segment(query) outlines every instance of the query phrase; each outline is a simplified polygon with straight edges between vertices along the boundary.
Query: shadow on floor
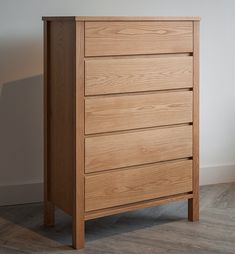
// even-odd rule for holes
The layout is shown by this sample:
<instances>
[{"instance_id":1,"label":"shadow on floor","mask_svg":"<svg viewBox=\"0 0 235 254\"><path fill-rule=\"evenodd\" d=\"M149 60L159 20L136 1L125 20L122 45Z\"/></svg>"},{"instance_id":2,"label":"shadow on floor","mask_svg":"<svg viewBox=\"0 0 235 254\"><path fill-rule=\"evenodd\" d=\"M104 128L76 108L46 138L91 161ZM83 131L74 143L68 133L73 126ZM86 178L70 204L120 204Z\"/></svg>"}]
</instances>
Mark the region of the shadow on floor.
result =
<instances>
[{"instance_id":1,"label":"shadow on floor","mask_svg":"<svg viewBox=\"0 0 235 254\"><path fill-rule=\"evenodd\" d=\"M86 248L78 251L71 248L71 217L58 210L56 212L56 226L53 228L44 228L42 225L42 203L14 206L0 207L0 253L9 254L16 254L20 253L29 254L35 253L66 254L70 253L89 254L156 254L163 253L186 254L229 254L234 253L235 247L235 222L234 218L235 210L235 200L234 196L235 184L222 184L207 186L201 188L200 197L200 221L193 223L187 221L187 202L177 202L162 206L158 206L154 207L89 221L86 224Z\"/></svg>"},{"instance_id":2,"label":"shadow on floor","mask_svg":"<svg viewBox=\"0 0 235 254\"><path fill-rule=\"evenodd\" d=\"M168 205L153 207L125 213L92 220L86 222L86 241L87 243L119 234L127 233L132 231L139 230L176 221L187 219L187 202L177 202ZM59 210L56 210L56 227L46 228L41 224L43 220L42 215L43 210L41 202L36 204L20 205L16 206L0 207L0 217L6 224L18 226L23 230L28 230L44 237L48 240L48 244L50 247L50 240L57 242L60 246L60 249L67 249L68 246L71 246L72 230L71 217ZM0 230L0 240L1 238L1 232Z\"/></svg>"}]
</instances>

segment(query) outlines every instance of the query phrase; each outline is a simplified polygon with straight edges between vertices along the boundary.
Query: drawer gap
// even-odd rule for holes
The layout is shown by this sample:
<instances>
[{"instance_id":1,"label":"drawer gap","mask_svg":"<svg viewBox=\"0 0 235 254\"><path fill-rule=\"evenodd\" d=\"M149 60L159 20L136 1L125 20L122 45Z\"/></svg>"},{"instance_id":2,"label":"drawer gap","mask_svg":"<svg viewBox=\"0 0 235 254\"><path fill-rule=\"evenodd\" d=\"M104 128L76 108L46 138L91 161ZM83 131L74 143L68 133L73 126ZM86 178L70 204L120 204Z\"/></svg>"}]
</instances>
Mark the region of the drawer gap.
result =
<instances>
[{"instance_id":1,"label":"drawer gap","mask_svg":"<svg viewBox=\"0 0 235 254\"><path fill-rule=\"evenodd\" d=\"M178 127L184 126L193 125L193 122L190 122L186 123L181 123L177 124L165 125L149 127L139 128L123 130L114 131L104 132L88 134L85 134L85 138L95 137L100 136L104 136L115 135L127 133L139 132L147 130L162 129Z\"/></svg>"},{"instance_id":2,"label":"drawer gap","mask_svg":"<svg viewBox=\"0 0 235 254\"><path fill-rule=\"evenodd\" d=\"M189 91L193 91L193 87L190 87L188 88L169 89L155 90L141 91L127 92L119 93L113 93L105 94L87 95L86 94L85 99L90 99L99 97L100 98L110 97L127 96L133 95L133 96L137 95L152 94L163 93L176 92Z\"/></svg>"},{"instance_id":3,"label":"drawer gap","mask_svg":"<svg viewBox=\"0 0 235 254\"><path fill-rule=\"evenodd\" d=\"M145 54L141 54L123 55L116 55L98 56L85 56L84 59L89 61L89 59L100 59L98 60L107 59L123 59L128 58L126 59L135 58L148 58L169 57L173 57L177 56L178 57L183 56L181 57L189 56L193 56L193 52L178 52L174 53L163 53Z\"/></svg>"}]
</instances>

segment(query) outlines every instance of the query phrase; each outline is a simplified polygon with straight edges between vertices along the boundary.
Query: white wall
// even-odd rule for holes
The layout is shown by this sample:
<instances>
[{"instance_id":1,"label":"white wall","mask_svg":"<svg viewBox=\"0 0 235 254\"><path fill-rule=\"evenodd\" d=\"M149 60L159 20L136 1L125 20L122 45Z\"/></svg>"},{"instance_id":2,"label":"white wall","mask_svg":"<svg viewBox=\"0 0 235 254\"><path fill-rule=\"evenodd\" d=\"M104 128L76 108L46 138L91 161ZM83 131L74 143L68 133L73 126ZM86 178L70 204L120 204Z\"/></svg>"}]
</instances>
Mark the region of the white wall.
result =
<instances>
[{"instance_id":1,"label":"white wall","mask_svg":"<svg viewBox=\"0 0 235 254\"><path fill-rule=\"evenodd\" d=\"M41 16L52 15L131 15L174 16L179 15L188 16L193 15L202 17L201 30L201 119L200 129L201 133L201 184L207 184L221 182L235 181L235 75L235 65L233 61L235 57L235 17L234 13L235 7L235 0L229 0L143 0L49 0L45 1L31 0L0 0L0 85L1 89L0 108L0 203L8 203L7 198L11 192L13 202L23 202L39 200L41 189L38 187L42 181L42 98L42 25ZM36 193L28 198L26 194L31 191Z\"/></svg>"}]
</instances>

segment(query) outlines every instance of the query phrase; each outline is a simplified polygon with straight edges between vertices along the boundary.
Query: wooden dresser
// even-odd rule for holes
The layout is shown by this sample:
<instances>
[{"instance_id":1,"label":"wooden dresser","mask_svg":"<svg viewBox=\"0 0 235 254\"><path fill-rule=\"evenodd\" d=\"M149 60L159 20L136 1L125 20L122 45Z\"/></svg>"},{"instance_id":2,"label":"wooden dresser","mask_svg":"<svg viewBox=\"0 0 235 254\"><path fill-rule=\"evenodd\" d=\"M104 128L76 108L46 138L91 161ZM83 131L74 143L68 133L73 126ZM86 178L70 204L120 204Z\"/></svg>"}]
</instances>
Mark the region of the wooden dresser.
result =
<instances>
[{"instance_id":1,"label":"wooden dresser","mask_svg":"<svg viewBox=\"0 0 235 254\"><path fill-rule=\"evenodd\" d=\"M84 247L84 222L91 219L132 210L184 199L188 200L188 218L192 221L199 219L199 113L199 17L44 17L44 122L45 144L44 148L45 164L44 176L45 184L45 225L54 225L54 207L56 206L72 216L73 226L73 247L78 248Z\"/></svg>"}]
</instances>

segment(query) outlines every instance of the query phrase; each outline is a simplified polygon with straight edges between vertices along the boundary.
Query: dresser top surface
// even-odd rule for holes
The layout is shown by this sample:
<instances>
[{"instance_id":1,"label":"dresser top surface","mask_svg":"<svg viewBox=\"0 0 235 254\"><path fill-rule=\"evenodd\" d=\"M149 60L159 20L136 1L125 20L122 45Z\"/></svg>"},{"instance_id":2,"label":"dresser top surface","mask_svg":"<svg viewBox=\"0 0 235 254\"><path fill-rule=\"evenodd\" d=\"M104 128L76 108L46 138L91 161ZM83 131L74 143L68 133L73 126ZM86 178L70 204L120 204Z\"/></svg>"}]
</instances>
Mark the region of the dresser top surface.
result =
<instances>
[{"instance_id":1,"label":"dresser top surface","mask_svg":"<svg viewBox=\"0 0 235 254\"><path fill-rule=\"evenodd\" d=\"M41 18L46 21L59 20L63 20L63 21L67 20L84 21L188 21L199 21L201 17L195 16L45 16Z\"/></svg>"}]
</instances>

